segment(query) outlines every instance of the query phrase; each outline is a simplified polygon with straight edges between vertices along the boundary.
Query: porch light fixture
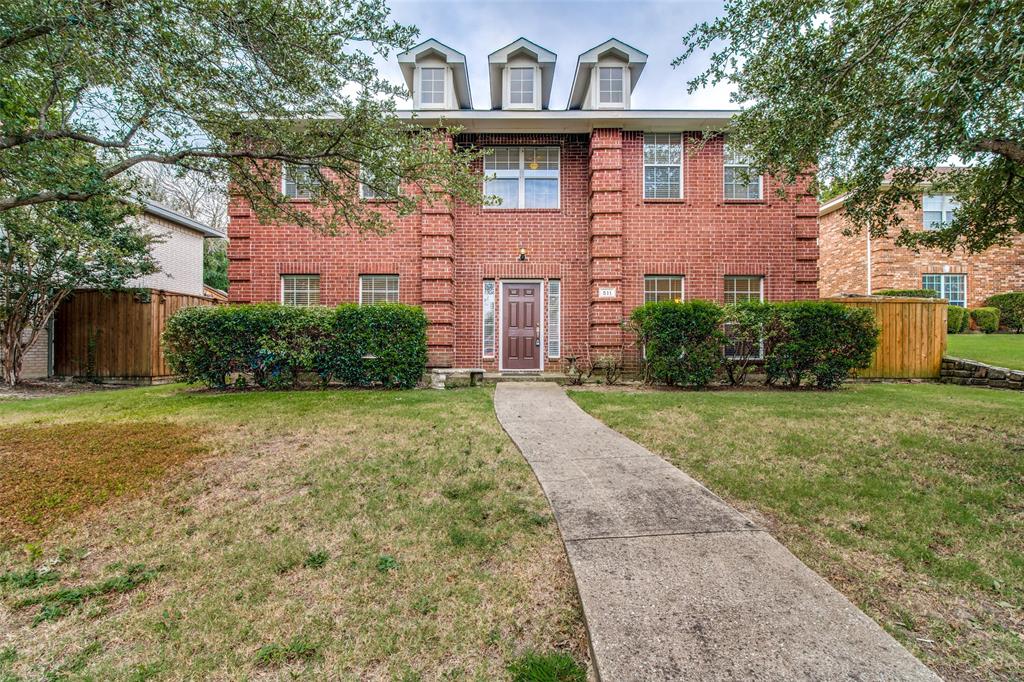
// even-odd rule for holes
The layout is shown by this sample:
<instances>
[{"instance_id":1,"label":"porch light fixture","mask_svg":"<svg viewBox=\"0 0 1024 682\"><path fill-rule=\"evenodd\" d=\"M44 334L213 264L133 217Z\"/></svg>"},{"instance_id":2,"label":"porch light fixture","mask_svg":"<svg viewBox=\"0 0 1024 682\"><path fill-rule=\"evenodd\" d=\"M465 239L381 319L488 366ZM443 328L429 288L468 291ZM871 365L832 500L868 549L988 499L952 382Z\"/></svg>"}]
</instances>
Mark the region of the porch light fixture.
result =
<instances>
[{"instance_id":1,"label":"porch light fixture","mask_svg":"<svg viewBox=\"0 0 1024 682\"><path fill-rule=\"evenodd\" d=\"M527 259L527 252L524 246L519 249L518 261L526 261Z\"/></svg>"}]
</instances>

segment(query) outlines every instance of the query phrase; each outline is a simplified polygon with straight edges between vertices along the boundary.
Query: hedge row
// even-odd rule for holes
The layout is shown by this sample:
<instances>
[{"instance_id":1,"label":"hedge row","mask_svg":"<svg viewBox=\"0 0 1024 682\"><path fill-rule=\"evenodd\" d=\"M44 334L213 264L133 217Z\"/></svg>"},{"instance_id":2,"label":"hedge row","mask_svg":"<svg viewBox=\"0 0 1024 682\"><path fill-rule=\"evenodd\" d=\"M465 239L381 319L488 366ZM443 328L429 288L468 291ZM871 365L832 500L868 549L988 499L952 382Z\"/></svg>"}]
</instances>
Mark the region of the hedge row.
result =
<instances>
[{"instance_id":1,"label":"hedge row","mask_svg":"<svg viewBox=\"0 0 1024 682\"><path fill-rule=\"evenodd\" d=\"M985 306L999 309L1000 324L1014 332L1019 333L1024 332L1024 292L1009 292L992 296L985 301Z\"/></svg>"},{"instance_id":2,"label":"hedge row","mask_svg":"<svg viewBox=\"0 0 1024 682\"><path fill-rule=\"evenodd\" d=\"M707 386L722 369L734 383L741 383L751 365L763 362L767 384L784 383L794 387L805 383L829 389L838 387L853 369L868 367L878 342L879 330L870 309L845 306L832 302L746 303L723 307L706 301L693 301L685 303L665 302L649 303L632 311L630 327L645 350L647 378L651 380L672 385Z\"/></svg>"},{"instance_id":3,"label":"hedge row","mask_svg":"<svg viewBox=\"0 0 1024 682\"><path fill-rule=\"evenodd\" d=\"M939 293L931 289L888 289L884 290L875 291L874 295L897 297L937 298L939 297Z\"/></svg>"},{"instance_id":4,"label":"hedge row","mask_svg":"<svg viewBox=\"0 0 1024 682\"><path fill-rule=\"evenodd\" d=\"M173 371L189 383L203 383L211 387L224 387L230 382L240 386L250 382L263 387L286 387L296 385L302 374L313 373L324 384L334 381L355 386L412 387L421 379L427 365L426 316L420 308L397 304L365 306L346 304L336 307L296 307L271 304L206 306L183 309L169 319L163 338L166 357Z\"/></svg>"}]
</instances>

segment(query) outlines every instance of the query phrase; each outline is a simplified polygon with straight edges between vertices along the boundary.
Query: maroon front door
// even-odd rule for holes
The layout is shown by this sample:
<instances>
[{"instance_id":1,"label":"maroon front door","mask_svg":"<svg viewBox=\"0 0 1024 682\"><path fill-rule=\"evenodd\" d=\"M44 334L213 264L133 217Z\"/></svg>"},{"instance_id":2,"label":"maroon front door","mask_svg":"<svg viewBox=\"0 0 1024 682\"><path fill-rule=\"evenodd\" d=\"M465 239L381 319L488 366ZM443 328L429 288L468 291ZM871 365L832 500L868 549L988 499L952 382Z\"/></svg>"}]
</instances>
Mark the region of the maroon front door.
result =
<instances>
[{"instance_id":1,"label":"maroon front door","mask_svg":"<svg viewBox=\"0 0 1024 682\"><path fill-rule=\"evenodd\" d=\"M503 283L503 290L503 368L511 370L540 370L540 283Z\"/></svg>"}]
</instances>

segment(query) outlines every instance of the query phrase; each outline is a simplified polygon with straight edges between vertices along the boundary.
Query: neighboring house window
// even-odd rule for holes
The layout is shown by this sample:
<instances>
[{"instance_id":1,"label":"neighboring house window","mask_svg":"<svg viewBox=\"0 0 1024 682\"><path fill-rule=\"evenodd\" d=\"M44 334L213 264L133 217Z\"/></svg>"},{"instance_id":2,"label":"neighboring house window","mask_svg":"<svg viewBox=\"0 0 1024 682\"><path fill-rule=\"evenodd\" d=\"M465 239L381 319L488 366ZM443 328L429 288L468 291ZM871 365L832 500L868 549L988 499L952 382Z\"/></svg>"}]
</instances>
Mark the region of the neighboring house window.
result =
<instances>
[{"instance_id":1,"label":"neighboring house window","mask_svg":"<svg viewBox=\"0 0 1024 682\"><path fill-rule=\"evenodd\" d=\"M360 305L370 305L384 303L399 303L399 275L360 275Z\"/></svg>"},{"instance_id":2,"label":"neighboring house window","mask_svg":"<svg viewBox=\"0 0 1024 682\"><path fill-rule=\"evenodd\" d=\"M484 280L483 285L483 357L494 357L495 353L495 280Z\"/></svg>"},{"instance_id":3,"label":"neighboring house window","mask_svg":"<svg viewBox=\"0 0 1024 682\"><path fill-rule=\"evenodd\" d=\"M493 208L559 208L559 147L495 147L487 151L484 157L484 171L485 175L484 194L499 197L500 204Z\"/></svg>"},{"instance_id":4,"label":"neighboring house window","mask_svg":"<svg viewBox=\"0 0 1024 682\"><path fill-rule=\"evenodd\" d=\"M646 133L644 137L643 157L644 161L644 199L677 199L682 197L682 152L681 133Z\"/></svg>"},{"instance_id":5,"label":"neighboring house window","mask_svg":"<svg viewBox=\"0 0 1024 682\"><path fill-rule=\"evenodd\" d=\"M925 195L923 199L923 225L925 230L937 230L948 226L952 222L955 212L959 207L959 203L950 195Z\"/></svg>"},{"instance_id":6,"label":"neighboring house window","mask_svg":"<svg viewBox=\"0 0 1024 682\"><path fill-rule=\"evenodd\" d=\"M622 67L599 67L599 104L622 104L624 100L624 76Z\"/></svg>"},{"instance_id":7,"label":"neighboring house window","mask_svg":"<svg viewBox=\"0 0 1024 682\"><path fill-rule=\"evenodd\" d=\"M763 276L726 276L724 284L724 298L726 304L732 304L752 301L757 302L763 301Z\"/></svg>"},{"instance_id":8,"label":"neighboring house window","mask_svg":"<svg viewBox=\"0 0 1024 682\"><path fill-rule=\"evenodd\" d=\"M761 175L755 175L748 159L744 156L733 152L726 146L724 156L724 199L762 199L762 179Z\"/></svg>"},{"instance_id":9,"label":"neighboring house window","mask_svg":"<svg viewBox=\"0 0 1024 682\"><path fill-rule=\"evenodd\" d=\"M284 164L282 176L283 193L290 198L310 198L315 190L319 185L319 179L312 173L312 169L306 166L291 164Z\"/></svg>"},{"instance_id":10,"label":"neighboring house window","mask_svg":"<svg viewBox=\"0 0 1024 682\"><path fill-rule=\"evenodd\" d=\"M724 283L724 299L726 304L733 304L747 302L763 302L763 276L726 276ZM756 343L749 339L738 340L733 338L733 332L734 326L727 323L724 330L727 337L731 341L725 345L725 356L734 359L761 359L763 355L763 340L758 340Z\"/></svg>"},{"instance_id":11,"label":"neighboring house window","mask_svg":"<svg viewBox=\"0 0 1024 682\"><path fill-rule=\"evenodd\" d=\"M509 100L511 104L528 105L534 104L534 70L532 67L522 68L517 67L515 68L510 68L510 85Z\"/></svg>"},{"instance_id":12,"label":"neighboring house window","mask_svg":"<svg viewBox=\"0 0 1024 682\"><path fill-rule=\"evenodd\" d=\"M644 279L644 303L670 301L681 302L683 299L683 276L646 276Z\"/></svg>"},{"instance_id":13,"label":"neighboring house window","mask_svg":"<svg viewBox=\"0 0 1024 682\"><path fill-rule=\"evenodd\" d=\"M443 105L445 101L445 68L425 67L420 69L420 104L439 104Z\"/></svg>"},{"instance_id":14,"label":"neighboring house window","mask_svg":"<svg viewBox=\"0 0 1024 682\"><path fill-rule=\"evenodd\" d=\"M286 305L303 306L320 305L320 275L281 275L282 303Z\"/></svg>"},{"instance_id":15,"label":"neighboring house window","mask_svg":"<svg viewBox=\"0 0 1024 682\"><path fill-rule=\"evenodd\" d=\"M966 307L966 274L924 274L922 280L922 289L927 289L935 291L952 305Z\"/></svg>"},{"instance_id":16,"label":"neighboring house window","mask_svg":"<svg viewBox=\"0 0 1024 682\"><path fill-rule=\"evenodd\" d=\"M548 352L548 358L560 358L560 280L548 280L547 314Z\"/></svg>"},{"instance_id":17,"label":"neighboring house window","mask_svg":"<svg viewBox=\"0 0 1024 682\"><path fill-rule=\"evenodd\" d=\"M399 187L396 182L390 187L383 187L380 183L376 182L372 173L367 169L360 167L360 198L366 200L389 200L395 197L399 191Z\"/></svg>"}]
</instances>

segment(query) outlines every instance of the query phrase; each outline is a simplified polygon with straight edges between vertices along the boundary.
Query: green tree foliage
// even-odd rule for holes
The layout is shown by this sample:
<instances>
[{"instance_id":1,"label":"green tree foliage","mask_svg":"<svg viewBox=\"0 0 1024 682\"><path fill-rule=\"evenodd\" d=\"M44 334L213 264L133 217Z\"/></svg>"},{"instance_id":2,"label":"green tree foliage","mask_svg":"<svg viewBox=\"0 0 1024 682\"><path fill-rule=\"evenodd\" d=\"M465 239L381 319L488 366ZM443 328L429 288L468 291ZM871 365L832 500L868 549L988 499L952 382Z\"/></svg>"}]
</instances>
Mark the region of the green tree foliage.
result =
<instances>
[{"instance_id":1,"label":"green tree foliage","mask_svg":"<svg viewBox=\"0 0 1024 682\"><path fill-rule=\"evenodd\" d=\"M710 66L689 83L690 90L722 81L734 87L734 100L743 107L730 132L732 143L749 154L758 168L791 180L807 168L817 166L826 193L838 187L850 191L846 207L857 231L867 229L875 236L893 234L901 245L978 251L1024 232L1024 35L1024 0L873 0L861 3L838 0L727 0L723 17L697 25L683 38L686 49L677 64L700 50L711 50ZM894 208L906 201L920 206L921 183L931 183L930 194L955 194L962 203L951 226L925 232L906 224ZM943 169L953 157L970 167L948 171Z\"/></svg>"},{"instance_id":2,"label":"green tree foliage","mask_svg":"<svg viewBox=\"0 0 1024 682\"><path fill-rule=\"evenodd\" d=\"M0 113L0 210L47 203L84 201L98 194L124 194L139 164L160 164L232 181L232 191L250 200L260 218L282 220L329 231L348 229L386 231L389 219L360 201L354 186L362 169L402 215L415 211L420 197L396 191L399 178L437 202L450 195L479 202L481 191L466 162L472 153L451 148L435 131L422 129L396 115L396 99L408 93L379 76L372 59L409 46L416 30L390 21L384 0L282 2L278 0L9 0L0 15L0 89L4 93ZM302 210L282 196L279 174L283 162L308 167L317 211Z\"/></svg>"},{"instance_id":3,"label":"green tree foliage","mask_svg":"<svg viewBox=\"0 0 1024 682\"><path fill-rule=\"evenodd\" d=\"M228 290L229 284L227 272L228 266L228 261L226 248L227 244L226 240L216 239L206 239L204 246L203 277L205 285L224 291Z\"/></svg>"},{"instance_id":4,"label":"green tree foliage","mask_svg":"<svg viewBox=\"0 0 1024 682\"><path fill-rule=\"evenodd\" d=\"M132 278L154 272L156 268L149 251L154 238L141 232L129 218L133 211L130 206L109 196L96 196L82 202L55 202L0 212L0 351L4 383L13 384L19 379L25 350L38 339L58 305L76 288L119 288Z\"/></svg>"}]
</instances>

